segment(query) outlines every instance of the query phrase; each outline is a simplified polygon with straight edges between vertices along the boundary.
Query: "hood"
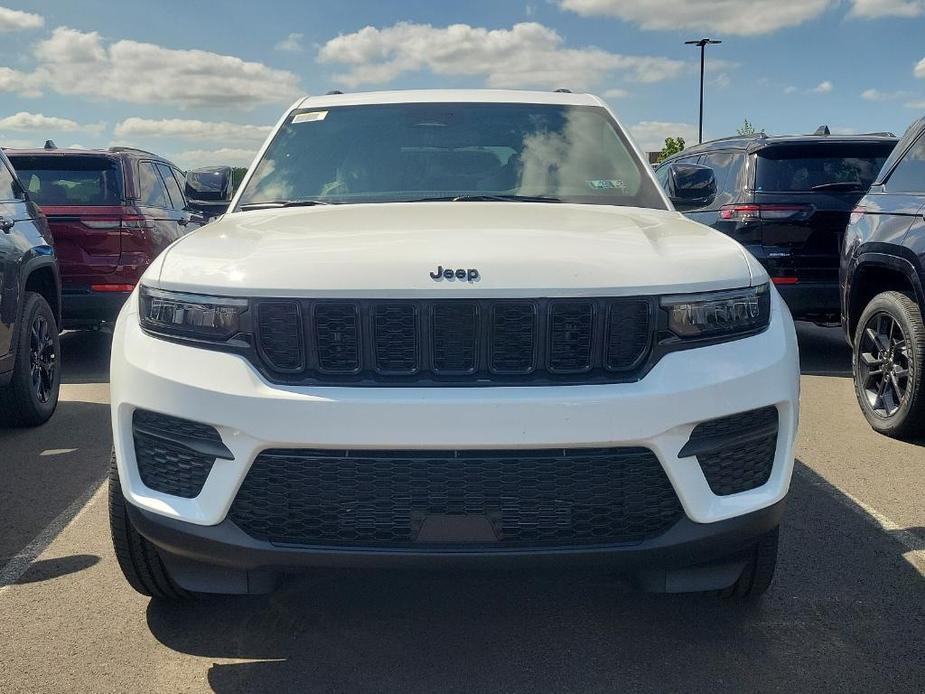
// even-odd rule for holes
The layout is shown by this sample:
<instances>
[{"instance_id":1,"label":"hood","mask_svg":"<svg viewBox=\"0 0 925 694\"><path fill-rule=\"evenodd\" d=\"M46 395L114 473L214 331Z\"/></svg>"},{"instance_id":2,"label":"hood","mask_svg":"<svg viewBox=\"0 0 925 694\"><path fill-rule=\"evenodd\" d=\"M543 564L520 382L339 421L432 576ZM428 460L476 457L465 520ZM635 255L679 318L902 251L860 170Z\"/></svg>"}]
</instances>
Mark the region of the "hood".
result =
<instances>
[{"instance_id":1,"label":"hood","mask_svg":"<svg viewBox=\"0 0 925 694\"><path fill-rule=\"evenodd\" d=\"M232 213L186 236L171 246L145 275L145 281L161 288L228 295L271 296L435 297L627 295L720 289L750 285L753 278L747 253L733 240L675 212L610 206L503 202L427 202L323 206ZM467 271L466 279L432 279L439 267Z\"/></svg>"}]
</instances>

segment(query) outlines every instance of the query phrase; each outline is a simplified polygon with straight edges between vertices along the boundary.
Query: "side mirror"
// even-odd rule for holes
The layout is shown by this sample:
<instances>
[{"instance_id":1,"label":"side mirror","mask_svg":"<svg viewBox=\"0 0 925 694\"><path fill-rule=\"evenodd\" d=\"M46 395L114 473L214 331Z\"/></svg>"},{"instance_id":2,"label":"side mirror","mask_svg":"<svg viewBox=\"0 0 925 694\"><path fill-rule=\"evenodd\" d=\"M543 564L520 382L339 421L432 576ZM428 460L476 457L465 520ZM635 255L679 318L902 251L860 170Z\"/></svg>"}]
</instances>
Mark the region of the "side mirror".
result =
<instances>
[{"instance_id":1,"label":"side mirror","mask_svg":"<svg viewBox=\"0 0 925 694\"><path fill-rule=\"evenodd\" d=\"M687 163L673 163L668 165L667 190L668 197L679 210L701 207L707 205L715 198L717 190L714 172L711 167Z\"/></svg>"},{"instance_id":2,"label":"side mirror","mask_svg":"<svg viewBox=\"0 0 925 694\"><path fill-rule=\"evenodd\" d=\"M185 192L190 208L203 214L207 219L223 214L227 211L228 206L233 196L233 171L231 166L216 166L195 169L188 171L185 178Z\"/></svg>"}]
</instances>

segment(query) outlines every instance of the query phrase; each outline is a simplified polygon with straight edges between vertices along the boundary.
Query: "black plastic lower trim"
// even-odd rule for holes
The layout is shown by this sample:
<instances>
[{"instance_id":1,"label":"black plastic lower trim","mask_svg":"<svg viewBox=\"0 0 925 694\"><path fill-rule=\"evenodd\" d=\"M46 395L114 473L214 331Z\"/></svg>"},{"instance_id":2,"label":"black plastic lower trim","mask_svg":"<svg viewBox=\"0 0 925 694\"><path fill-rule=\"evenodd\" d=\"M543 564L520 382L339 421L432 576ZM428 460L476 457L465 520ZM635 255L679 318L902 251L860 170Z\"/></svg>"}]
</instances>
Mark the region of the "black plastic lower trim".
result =
<instances>
[{"instance_id":1,"label":"black plastic lower trim","mask_svg":"<svg viewBox=\"0 0 925 694\"><path fill-rule=\"evenodd\" d=\"M76 293L64 292L62 296L62 327L66 329L86 327L115 321L130 293L118 292L88 293Z\"/></svg>"},{"instance_id":2,"label":"black plastic lower trim","mask_svg":"<svg viewBox=\"0 0 925 694\"><path fill-rule=\"evenodd\" d=\"M755 540L778 525L784 511L786 499L766 508L734 518L707 524L696 523L685 517L660 536L634 545L543 548L429 550L425 548L409 550L366 548L348 549L276 546L249 536L228 520L214 526L200 526L162 516L127 504L130 519L137 530L169 557L232 571L250 571L329 567L382 568L484 568L600 566L627 568L691 567L735 555L750 547Z\"/></svg>"},{"instance_id":3,"label":"black plastic lower trim","mask_svg":"<svg viewBox=\"0 0 925 694\"><path fill-rule=\"evenodd\" d=\"M810 320L832 322L839 320L841 308L839 292L839 286L837 281L823 282L813 282L808 281L790 285L777 285L777 289L790 311L794 320Z\"/></svg>"}]
</instances>

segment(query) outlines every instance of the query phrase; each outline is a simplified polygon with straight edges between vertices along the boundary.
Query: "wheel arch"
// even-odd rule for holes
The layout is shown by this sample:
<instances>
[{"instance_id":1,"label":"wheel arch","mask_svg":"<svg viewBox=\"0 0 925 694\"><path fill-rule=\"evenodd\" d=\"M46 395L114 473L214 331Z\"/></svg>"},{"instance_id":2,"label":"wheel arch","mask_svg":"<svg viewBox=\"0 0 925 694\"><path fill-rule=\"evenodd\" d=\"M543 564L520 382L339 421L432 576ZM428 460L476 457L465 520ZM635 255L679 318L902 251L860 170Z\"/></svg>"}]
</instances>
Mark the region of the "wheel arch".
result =
<instances>
[{"instance_id":1,"label":"wheel arch","mask_svg":"<svg viewBox=\"0 0 925 694\"><path fill-rule=\"evenodd\" d=\"M57 324L60 330L62 305L59 272L55 257L45 256L38 256L29 260L24 264L22 274L22 286L21 297L28 291L33 291L43 296L51 308Z\"/></svg>"},{"instance_id":2,"label":"wheel arch","mask_svg":"<svg viewBox=\"0 0 925 694\"><path fill-rule=\"evenodd\" d=\"M859 254L849 289L846 317L848 335L853 338L861 314L866 306L877 294L887 291L899 291L911 294L921 308L925 303L925 294L920 271L912 260L896 255L877 252L867 252Z\"/></svg>"}]
</instances>

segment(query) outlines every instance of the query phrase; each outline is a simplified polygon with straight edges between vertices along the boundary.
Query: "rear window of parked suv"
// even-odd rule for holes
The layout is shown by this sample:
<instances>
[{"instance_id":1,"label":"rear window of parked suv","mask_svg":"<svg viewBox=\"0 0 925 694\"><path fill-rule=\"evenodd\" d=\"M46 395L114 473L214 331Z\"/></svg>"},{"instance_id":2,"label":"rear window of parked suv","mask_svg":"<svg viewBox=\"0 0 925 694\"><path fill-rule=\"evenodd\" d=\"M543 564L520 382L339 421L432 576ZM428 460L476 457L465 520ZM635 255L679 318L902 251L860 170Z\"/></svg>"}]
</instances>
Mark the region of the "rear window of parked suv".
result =
<instances>
[{"instance_id":1,"label":"rear window of parked suv","mask_svg":"<svg viewBox=\"0 0 925 694\"><path fill-rule=\"evenodd\" d=\"M80 156L14 156L10 157L22 183L34 201L41 205L120 205L123 197L123 178L121 168L116 160L106 157Z\"/></svg>"},{"instance_id":2,"label":"rear window of parked suv","mask_svg":"<svg viewBox=\"0 0 925 694\"><path fill-rule=\"evenodd\" d=\"M832 190L865 190L869 188L895 145L893 142L879 143L861 143L845 144L841 143L769 147L758 152L755 190L767 192L800 192Z\"/></svg>"}]
</instances>

